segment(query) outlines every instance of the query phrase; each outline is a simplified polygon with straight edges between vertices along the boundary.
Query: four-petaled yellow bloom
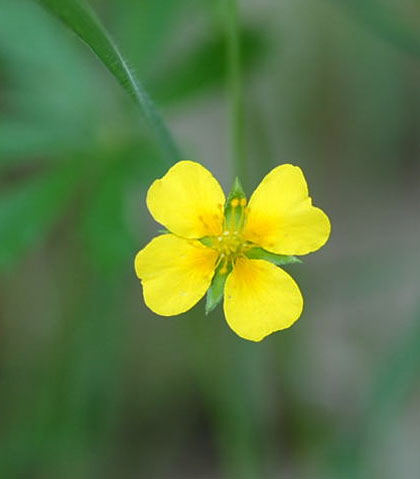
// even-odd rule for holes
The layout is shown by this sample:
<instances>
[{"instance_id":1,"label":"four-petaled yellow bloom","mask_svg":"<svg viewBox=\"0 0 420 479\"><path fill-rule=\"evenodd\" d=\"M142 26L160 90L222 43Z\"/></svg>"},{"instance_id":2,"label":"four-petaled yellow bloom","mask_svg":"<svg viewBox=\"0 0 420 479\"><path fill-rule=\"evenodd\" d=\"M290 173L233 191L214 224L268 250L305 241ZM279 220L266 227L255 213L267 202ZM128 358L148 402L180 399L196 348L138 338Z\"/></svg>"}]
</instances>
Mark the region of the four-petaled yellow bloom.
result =
<instances>
[{"instance_id":1,"label":"four-petaled yellow bloom","mask_svg":"<svg viewBox=\"0 0 420 479\"><path fill-rule=\"evenodd\" d=\"M240 337L258 342L271 333L291 326L302 314L303 300L298 286L287 272L266 259L278 255L304 255L318 249L324 245L330 235L330 221L323 211L313 206L301 168L288 164L276 167L264 178L247 203L244 195L229 196L227 201L220 185L210 172L198 163L182 160L174 165L163 177L152 184L147 195L147 206L155 220L163 225L169 232L155 238L137 254L135 261L136 274L142 281L145 303L155 313L165 316L177 315L190 309L203 297L217 276L224 279L224 312L229 325ZM259 256L253 252L264 253Z\"/></svg>"}]
</instances>

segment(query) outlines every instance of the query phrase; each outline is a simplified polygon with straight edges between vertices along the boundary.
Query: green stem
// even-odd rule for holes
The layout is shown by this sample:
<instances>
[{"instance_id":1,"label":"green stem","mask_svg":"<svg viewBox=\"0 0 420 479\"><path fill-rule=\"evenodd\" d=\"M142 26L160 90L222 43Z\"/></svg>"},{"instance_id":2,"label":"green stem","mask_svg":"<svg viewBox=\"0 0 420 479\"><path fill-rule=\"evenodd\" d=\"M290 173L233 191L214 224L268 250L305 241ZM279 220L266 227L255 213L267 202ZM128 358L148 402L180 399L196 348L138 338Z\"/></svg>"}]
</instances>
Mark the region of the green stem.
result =
<instances>
[{"instance_id":1,"label":"green stem","mask_svg":"<svg viewBox=\"0 0 420 479\"><path fill-rule=\"evenodd\" d=\"M262 467L259 447L261 443L261 429L258 420L258 378L252 373L258 370L257 360L262 358L254 344L248 344L238 338L234 338L223 347L222 362L216 371L220 387L216 389L215 403L214 407L216 432L219 445L221 466L226 479L253 479L262 477ZM245 161L244 110L241 74L241 53L238 6L237 0L222 0L222 4L226 31L226 61L227 83L230 107L231 160L235 175L246 181ZM213 381L210 388L215 391Z\"/></svg>"},{"instance_id":2,"label":"green stem","mask_svg":"<svg viewBox=\"0 0 420 479\"><path fill-rule=\"evenodd\" d=\"M231 157L235 172L243 181L246 180L245 162L244 119L244 110L242 84L241 75L242 71L241 64L241 51L239 21L239 16L237 0L223 0L226 29L226 64L228 92L230 101L230 118L231 140Z\"/></svg>"}]
</instances>

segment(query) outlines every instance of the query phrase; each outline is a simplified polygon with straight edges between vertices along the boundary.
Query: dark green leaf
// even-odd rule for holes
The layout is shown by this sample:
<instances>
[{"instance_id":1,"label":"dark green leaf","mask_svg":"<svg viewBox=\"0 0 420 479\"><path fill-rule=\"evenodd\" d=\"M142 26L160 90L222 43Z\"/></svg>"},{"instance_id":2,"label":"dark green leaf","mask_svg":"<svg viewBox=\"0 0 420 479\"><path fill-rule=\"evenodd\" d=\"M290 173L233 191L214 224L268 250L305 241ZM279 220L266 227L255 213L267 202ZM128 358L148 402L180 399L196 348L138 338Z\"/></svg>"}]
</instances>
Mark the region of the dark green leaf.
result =
<instances>
[{"instance_id":1,"label":"dark green leaf","mask_svg":"<svg viewBox=\"0 0 420 479\"><path fill-rule=\"evenodd\" d=\"M297 263L303 263L300 259L294 256L280 255L269 252L262 248L256 247L251 249L246 252L246 256L251 259L258 259L265 260L277 265L283 265Z\"/></svg>"},{"instance_id":2,"label":"dark green leaf","mask_svg":"<svg viewBox=\"0 0 420 479\"><path fill-rule=\"evenodd\" d=\"M114 42L91 8L82 0L36 0L57 17L84 41L93 51L106 67L136 102L154 133L158 142L167 161L171 164L178 160L180 156L170 133L151 99L134 73L130 68Z\"/></svg>"}]
</instances>

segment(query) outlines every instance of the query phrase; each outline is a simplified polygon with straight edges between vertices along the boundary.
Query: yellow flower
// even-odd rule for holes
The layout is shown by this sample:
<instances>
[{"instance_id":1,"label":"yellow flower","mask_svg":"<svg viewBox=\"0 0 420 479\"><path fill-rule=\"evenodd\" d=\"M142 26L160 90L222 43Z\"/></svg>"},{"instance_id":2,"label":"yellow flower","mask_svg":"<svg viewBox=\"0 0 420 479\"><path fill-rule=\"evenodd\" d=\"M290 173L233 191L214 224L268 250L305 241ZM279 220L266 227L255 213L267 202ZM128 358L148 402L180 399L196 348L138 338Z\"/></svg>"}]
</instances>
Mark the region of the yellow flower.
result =
<instances>
[{"instance_id":1,"label":"yellow flower","mask_svg":"<svg viewBox=\"0 0 420 479\"><path fill-rule=\"evenodd\" d=\"M302 255L315 251L324 245L330 235L330 221L323 211L313 206L302 171L289 163L276 167L263 180L252 195L248 204L238 181L226 200L219 184L209 171L199 164L191 161L181 161L174 165L163 177L152 184L147 195L147 206L153 217L167 229L168 233L155 238L135 257L135 270L142 283L145 303L155 313L165 316L177 315L191 309L208 292L206 310L211 310L224 295L224 311L228 324L240 337L258 342L271 333L291 326L302 314L303 300L297 283L277 265L300 261L292 255Z\"/></svg>"}]
</instances>

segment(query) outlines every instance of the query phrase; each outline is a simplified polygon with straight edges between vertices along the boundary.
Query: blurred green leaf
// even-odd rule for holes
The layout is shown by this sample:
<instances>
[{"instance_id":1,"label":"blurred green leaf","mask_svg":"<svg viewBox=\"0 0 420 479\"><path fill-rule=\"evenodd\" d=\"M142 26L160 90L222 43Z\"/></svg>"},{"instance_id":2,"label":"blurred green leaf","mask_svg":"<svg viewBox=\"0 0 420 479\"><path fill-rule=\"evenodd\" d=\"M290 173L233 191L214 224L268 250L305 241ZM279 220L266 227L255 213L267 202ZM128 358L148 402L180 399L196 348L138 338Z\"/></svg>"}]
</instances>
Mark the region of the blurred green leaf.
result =
<instances>
[{"instance_id":1,"label":"blurred green leaf","mask_svg":"<svg viewBox=\"0 0 420 479\"><path fill-rule=\"evenodd\" d=\"M0 0L0 97L0 164L35 160L34 155L40 155L44 161L46 155L62 153L64 149L71 150L82 149L96 139L98 130L106 121L111 122L104 116L104 110L111 110L115 101L106 89L106 82L98 89L98 79L94 77L92 67L81 54L82 50L80 43L68 42L68 31L58 29L55 20L31 0Z\"/></svg>"},{"instance_id":2,"label":"blurred green leaf","mask_svg":"<svg viewBox=\"0 0 420 479\"><path fill-rule=\"evenodd\" d=\"M354 433L349 437L338 437L335 442L337 447L333 449L333 456L331 461L334 477L340 477L351 479L369 479L370 477L366 462L366 451L371 451L372 447L381 448L383 439L388 437L396 420L404 413L404 402L409 399L409 393L417 387L420 370L420 315L418 311L414 318L413 323L396 341L388 355L380 360L376 373L372 379L371 386L364 410L359 422L354 429Z\"/></svg>"},{"instance_id":3,"label":"blurred green leaf","mask_svg":"<svg viewBox=\"0 0 420 479\"><path fill-rule=\"evenodd\" d=\"M96 185L93 186L93 193L83 216L83 235L85 239L90 259L97 268L103 272L117 271L123 264L127 270L132 268L133 252L136 248L136 240L129 226L127 215L127 197L133 174L133 163L130 158L123 158L119 156L106 165Z\"/></svg>"},{"instance_id":4,"label":"blurred green leaf","mask_svg":"<svg viewBox=\"0 0 420 479\"><path fill-rule=\"evenodd\" d=\"M122 9L118 4L114 5L113 18L114 24L118 30L118 37L123 45L129 59L150 78L150 72L164 57L161 52L165 50L165 43L170 40L171 35L175 29L178 20L184 16L186 7L191 13L192 3L186 4L184 0L140 0L126 0Z\"/></svg>"},{"instance_id":5,"label":"blurred green leaf","mask_svg":"<svg viewBox=\"0 0 420 479\"><path fill-rule=\"evenodd\" d=\"M0 194L0 270L11 266L32 246L36 244L46 235L50 228L61 212L69 197L78 178L74 165L65 165L47 174L19 185L16 189Z\"/></svg>"},{"instance_id":6,"label":"blurred green leaf","mask_svg":"<svg viewBox=\"0 0 420 479\"><path fill-rule=\"evenodd\" d=\"M417 29L415 30L403 21L397 9L387 5L384 2L376 0L337 0L337 2L349 10L353 15L356 18L384 39L407 53L420 56L420 35Z\"/></svg>"},{"instance_id":7,"label":"blurred green leaf","mask_svg":"<svg viewBox=\"0 0 420 479\"><path fill-rule=\"evenodd\" d=\"M140 82L136 77L110 36L95 14L83 0L36 0L66 25L87 44L129 94L136 102L154 133L166 160L171 164L179 159L180 155L170 133L152 101Z\"/></svg>"},{"instance_id":8,"label":"blurred green leaf","mask_svg":"<svg viewBox=\"0 0 420 479\"><path fill-rule=\"evenodd\" d=\"M133 227L133 218L130 206L133 195L141 203L142 186L148 186L161 172L161 166L153 144L145 140L141 140L132 144L128 144L115 151L101 153L96 160L98 165L94 165L95 158L90 158L89 162L95 171L99 168L99 174L95 172L96 178L90 184L90 196L81 216L83 238L92 264L98 273L114 273L132 271L134 255L139 248L139 231L143 222L140 218L138 224L134 218L135 227Z\"/></svg>"},{"instance_id":9,"label":"blurred green leaf","mask_svg":"<svg viewBox=\"0 0 420 479\"><path fill-rule=\"evenodd\" d=\"M42 155L45 159L45 154L62 152L64 149L73 149L76 140L82 141L75 133L71 134L68 128L64 128L56 122L55 125L38 123L27 121L0 121L0 166L14 162L18 159L20 161L29 160L28 155Z\"/></svg>"},{"instance_id":10,"label":"blurred green leaf","mask_svg":"<svg viewBox=\"0 0 420 479\"><path fill-rule=\"evenodd\" d=\"M161 101L177 101L214 87L223 85L225 81L225 40L223 32L217 32L196 46L187 54L183 60L179 60L165 71L160 72L154 83L155 87L154 94ZM261 32L245 27L241 30L242 60L242 67L245 73L251 69L262 56L265 50L265 42Z\"/></svg>"}]
</instances>

